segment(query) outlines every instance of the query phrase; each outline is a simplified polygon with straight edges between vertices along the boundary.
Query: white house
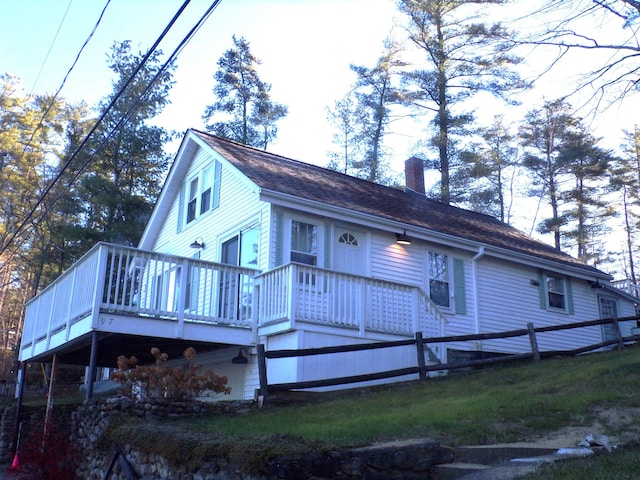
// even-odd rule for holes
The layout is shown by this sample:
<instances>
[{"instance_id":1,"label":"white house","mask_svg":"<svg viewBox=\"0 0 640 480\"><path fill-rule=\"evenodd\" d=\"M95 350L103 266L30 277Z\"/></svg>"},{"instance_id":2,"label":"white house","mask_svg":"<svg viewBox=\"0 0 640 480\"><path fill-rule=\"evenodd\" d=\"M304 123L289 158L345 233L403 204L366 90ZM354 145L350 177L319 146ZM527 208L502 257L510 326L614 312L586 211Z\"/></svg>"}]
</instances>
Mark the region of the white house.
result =
<instances>
[{"instance_id":1,"label":"white house","mask_svg":"<svg viewBox=\"0 0 640 480\"><path fill-rule=\"evenodd\" d=\"M252 398L259 384L254 346L264 343L267 350L304 348L410 338L419 330L425 337L492 332L523 328L531 321L538 327L635 314L634 298L611 286L609 276L493 218L430 200L425 196L423 163L414 157L406 162L407 188L397 190L190 130L185 136L138 248L99 244L27 304L20 361L47 362L57 353L60 362L113 368L119 354L143 357L153 345L175 357L192 345L216 373L228 375L234 398ZM385 353L348 354L275 360L268 364L269 382L278 383L360 374L415 365L415 348ZM453 353L529 351L528 338L432 346L431 355L444 362ZM540 351L569 349L602 341L609 332L599 326L539 336ZM231 362L240 355L248 359L247 363Z\"/></svg>"}]
</instances>

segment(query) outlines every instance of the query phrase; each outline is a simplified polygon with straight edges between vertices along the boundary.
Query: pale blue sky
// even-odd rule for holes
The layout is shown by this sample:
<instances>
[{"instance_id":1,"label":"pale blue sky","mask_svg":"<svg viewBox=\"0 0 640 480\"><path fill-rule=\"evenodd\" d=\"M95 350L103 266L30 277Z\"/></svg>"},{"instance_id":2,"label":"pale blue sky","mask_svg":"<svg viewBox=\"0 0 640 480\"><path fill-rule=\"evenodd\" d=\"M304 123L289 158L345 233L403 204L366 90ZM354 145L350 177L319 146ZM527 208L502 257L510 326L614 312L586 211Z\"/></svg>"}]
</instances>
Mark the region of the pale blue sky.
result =
<instances>
[{"instance_id":1,"label":"pale blue sky","mask_svg":"<svg viewBox=\"0 0 640 480\"><path fill-rule=\"evenodd\" d=\"M372 67L384 48L382 42L389 34L398 16L394 0L223 0L204 26L180 55L171 97L172 103L156 121L164 127L181 132L189 128L203 128L201 116L205 106L213 101L212 88L217 59L232 45L231 35L244 36L250 43L252 52L263 61L258 71L263 80L272 84L272 99L289 106L289 115L279 123L279 139L268 148L272 152L322 166L326 165L333 132L326 120L326 109L347 92L355 77L348 68L350 63ZM55 92L104 7L106 0L0 0L0 70L22 78L26 93ZM135 49L147 51L184 0L111 0L103 20L62 91L62 95L74 101L84 100L92 105L112 91L111 74L106 65L106 54L114 41L131 40ZM554 99L567 91L567 80L589 65L596 54L589 52L581 56L567 57L553 75L545 77L537 89L522 97L523 105L520 109L508 109L484 98L476 102L478 118L489 124L494 114L504 113L517 125L523 112L538 107L545 99ZM608 147L618 147L622 128L633 129L640 106L638 96L631 96L599 117L592 125L596 135L604 136ZM406 124L395 124L387 144L391 154L391 167L397 174L402 172L404 160L414 153L413 146L424 134L420 129ZM170 53L208 7L212 0L193 0L161 47L166 54ZM513 224L527 233L531 230L536 204L520 199L513 211ZM539 52L528 56L531 65L524 72L535 72L536 58L549 59ZM68 7L68 12L53 47L52 42ZM520 14L524 2L519 2L515 13ZM49 47L52 51L43 65Z\"/></svg>"},{"instance_id":2,"label":"pale blue sky","mask_svg":"<svg viewBox=\"0 0 640 480\"><path fill-rule=\"evenodd\" d=\"M260 78L272 84L272 99L289 106L289 114L280 124L279 141L269 149L279 154L322 165L326 164L326 150L331 147L331 131L327 128L325 108L344 95L354 79L348 63L372 65L382 52L382 42L389 32L396 9L393 0L223 0L178 59L178 68L175 75L176 84L171 93L172 104L158 120L167 128L183 131L191 127L202 128L201 116L205 105L212 103L213 74L219 57L232 46L232 35L243 36L250 42L251 50L263 62L259 69ZM104 7L105 0L3 0L0 15L0 72L8 72L21 78L26 92L55 92ZM182 4L183 0L111 0L101 23L60 94L74 101L83 99L92 104L111 91L111 73L106 66L106 53L114 41L131 40L134 48L146 51ZM161 47L168 55L209 6L211 0L193 0ZM37 83L36 79L68 6L69 10Z\"/></svg>"}]
</instances>

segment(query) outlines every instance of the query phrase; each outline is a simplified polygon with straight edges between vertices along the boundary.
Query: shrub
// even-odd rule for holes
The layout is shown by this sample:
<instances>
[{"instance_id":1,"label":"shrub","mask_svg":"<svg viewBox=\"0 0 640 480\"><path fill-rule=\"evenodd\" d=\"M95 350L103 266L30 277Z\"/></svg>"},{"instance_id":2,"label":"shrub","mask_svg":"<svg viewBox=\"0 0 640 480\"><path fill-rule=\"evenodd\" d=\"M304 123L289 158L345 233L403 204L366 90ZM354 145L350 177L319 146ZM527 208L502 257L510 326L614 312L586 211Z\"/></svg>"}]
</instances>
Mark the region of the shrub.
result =
<instances>
[{"instance_id":1,"label":"shrub","mask_svg":"<svg viewBox=\"0 0 640 480\"><path fill-rule=\"evenodd\" d=\"M122 354L117 360L118 370L111 375L112 380L123 385L131 385L131 395L142 397L160 398L172 401L186 401L214 393L222 393L227 394L231 393L231 388L226 386L228 380L226 376L220 376L209 370L201 373L200 366L194 363L196 352L191 346L184 351L185 364L178 366L172 366L168 364L169 359L167 354L154 347L150 351L156 360L155 365L140 366L135 356L128 358Z\"/></svg>"}]
</instances>

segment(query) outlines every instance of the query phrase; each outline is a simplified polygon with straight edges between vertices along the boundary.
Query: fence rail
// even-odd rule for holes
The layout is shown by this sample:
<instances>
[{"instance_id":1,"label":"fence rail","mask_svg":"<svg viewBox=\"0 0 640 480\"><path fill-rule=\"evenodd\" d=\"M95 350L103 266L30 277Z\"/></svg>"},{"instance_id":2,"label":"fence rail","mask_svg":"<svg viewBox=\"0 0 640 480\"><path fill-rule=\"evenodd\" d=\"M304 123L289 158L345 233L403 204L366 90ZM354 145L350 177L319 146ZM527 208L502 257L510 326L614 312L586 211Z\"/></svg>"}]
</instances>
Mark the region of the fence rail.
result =
<instances>
[{"instance_id":1,"label":"fence rail","mask_svg":"<svg viewBox=\"0 0 640 480\"><path fill-rule=\"evenodd\" d=\"M640 315L631 317L600 319L546 327L535 327L533 323L529 323L526 328L501 332L428 338L423 338L422 332L417 332L414 339L398 341L381 342L292 350L276 350L266 351L264 344L258 344L257 348L260 385L260 394L265 405L269 395L277 392L333 386L377 380L407 375L418 374L420 380L425 380L430 372L454 370L464 368L485 366L521 360L532 360L536 362L544 359L561 356L573 356L612 346L620 350L624 348L625 343L640 341L640 335L622 336L619 323L640 320ZM416 345L416 366L353 376L328 378L324 379L285 383L269 384L267 376L267 359L274 359L300 357L400 347ZM425 361L425 352L430 344L509 338L528 335L532 351L515 354L501 354L488 358L451 363L427 365ZM543 333L588 327L598 325L611 325L615 333L615 339L568 350L542 352L538 350L537 333Z\"/></svg>"}]
</instances>

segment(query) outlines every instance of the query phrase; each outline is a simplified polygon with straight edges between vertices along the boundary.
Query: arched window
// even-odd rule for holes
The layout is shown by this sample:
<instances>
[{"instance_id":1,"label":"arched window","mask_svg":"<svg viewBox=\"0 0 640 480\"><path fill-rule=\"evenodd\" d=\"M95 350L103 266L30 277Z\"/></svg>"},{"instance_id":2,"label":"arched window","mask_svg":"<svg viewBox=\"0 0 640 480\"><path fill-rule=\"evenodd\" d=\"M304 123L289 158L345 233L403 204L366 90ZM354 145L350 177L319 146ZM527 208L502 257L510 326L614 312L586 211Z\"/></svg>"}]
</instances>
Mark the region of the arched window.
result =
<instances>
[{"instance_id":1,"label":"arched window","mask_svg":"<svg viewBox=\"0 0 640 480\"><path fill-rule=\"evenodd\" d=\"M358 240L355 236L350 233L345 232L339 237L338 242L339 243L347 245L355 246L359 246L359 244Z\"/></svg>"}]
</instances>

